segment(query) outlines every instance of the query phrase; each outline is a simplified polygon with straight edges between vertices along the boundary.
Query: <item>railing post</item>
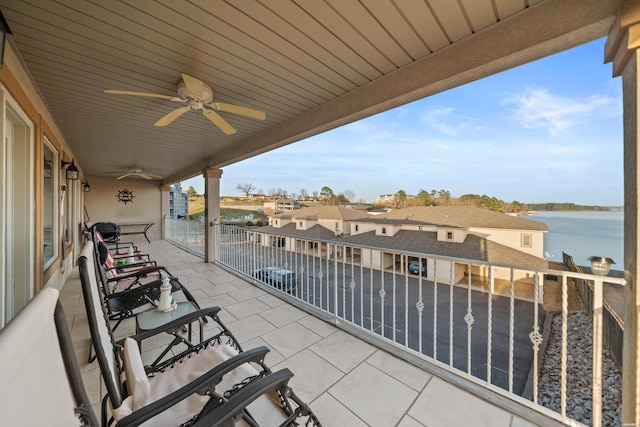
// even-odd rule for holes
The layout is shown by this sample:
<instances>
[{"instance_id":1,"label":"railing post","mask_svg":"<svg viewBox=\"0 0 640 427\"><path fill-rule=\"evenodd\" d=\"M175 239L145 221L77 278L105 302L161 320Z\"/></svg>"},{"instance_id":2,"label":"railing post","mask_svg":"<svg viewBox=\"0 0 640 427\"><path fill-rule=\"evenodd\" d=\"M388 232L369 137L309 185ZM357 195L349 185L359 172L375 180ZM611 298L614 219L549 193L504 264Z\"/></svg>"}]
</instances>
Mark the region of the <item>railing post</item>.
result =
<instances>
[{"instance_id":1,"label":"railing post","mask_svg":"<svg viewBox=\"0 0 640 427\"><path fill-rule=\"evenodd\" d=\"M216 224L210 227L212 232L211 233L213 241L214 251L214 253L217 257L220 252L220 239L221 229L222 225ZM207 223L206 225L205 223L205 228L209 228ZM211 261L209 262L213 262L217 260L215 259ZM205 245L206 247L206 243L205 241Z\"/></svg>"},{"instance_id":2,"label":"railing post","mask_svg":"<svg viewBox=\"0 0 640 427\"><path fill-rule=\"evenodd\" d=\"M592 370L592 426L601 426L602 422L602 381L603 351L603 280L594 280L593 322L593 357L592 361L593 365Z\"/></svg>"},{"instance_id":3,"label":"railing post","mask_svg":"<svg viewBox=\"0 0 640 427\"><path fill-rule=\"evenodd\" d=\"M338 312L337 306L338 304L338 268L337 243L334 243L334 271L333 290L333 294L334 304L333 313L334 323L337 324Z\"/></svg>"}]
</instances>

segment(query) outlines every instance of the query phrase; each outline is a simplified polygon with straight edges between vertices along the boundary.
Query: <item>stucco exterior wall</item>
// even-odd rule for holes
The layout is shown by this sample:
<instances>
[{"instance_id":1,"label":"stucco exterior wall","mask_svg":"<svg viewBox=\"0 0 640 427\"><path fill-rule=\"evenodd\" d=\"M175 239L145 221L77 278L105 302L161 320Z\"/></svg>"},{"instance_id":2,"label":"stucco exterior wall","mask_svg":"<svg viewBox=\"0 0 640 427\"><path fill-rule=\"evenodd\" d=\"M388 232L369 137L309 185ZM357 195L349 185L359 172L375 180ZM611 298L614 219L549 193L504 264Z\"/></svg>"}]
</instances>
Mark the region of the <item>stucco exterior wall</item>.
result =
<instances>
[{"instance_id":1,"label":"stucco exterior wall","mask_svg":"<svg viewBox=\"0 0 640 427\"><path fill-rule=\"evenodd\" d=\"M337 230L336 229L340 232L342 232L342 222L341 220L333 219L318 219L318 224L328 230L329 230L333 232Z\"/></svg>"},{"instance_id":2,"label":"stucco exterior wall","mask_svg":"<svg viewBox=\"0 0 640 427\"><path fill-rule=\"evenodd\" d=\"M350 228L350 233L351 235L355 235L364 233L372 231L375 231L376 227L377 226L373 223L359 223L355 222L357 223L351 223ZM356 232L356 225L358 229Z\"/></svg>"},{"instance_id":3,"label":"stucco exterior wall","mask_svg":"<svg viewBox=\"0 0 640 427\"><path fill-rule=\"evenodd\" d=\"M480 229L471 227L468 232L495 242L544 259L544 251L543 240L544 232L542 231L528 230L519 230L507 229L503 230L499 229L488 229L484 228ZM521 233L526 233L531 234L531 247L529 248L521 246Z\"/></svg>"},{"instance_id":4,"label":"stucco exterior wall","mask_svg":"<svg viewBox=\"0 0 640 427\"><path fill-rule=\"evenodd\" d=\"M85 206L91 222L100 222L130 223L139 222L153 222L154 224L147 233L150 240L156 240L161 239L162 218L161 209L161 194L159 181L135 179L129 179L117 180L113 178L90 176L88 180L91 186L91 191L85 194ZM125 203L118 201L118 192L125 189L131 191L134 197L132 202ZM127 236L126 241L144 241L144 235Z\"/></svg>"}]
</instances>

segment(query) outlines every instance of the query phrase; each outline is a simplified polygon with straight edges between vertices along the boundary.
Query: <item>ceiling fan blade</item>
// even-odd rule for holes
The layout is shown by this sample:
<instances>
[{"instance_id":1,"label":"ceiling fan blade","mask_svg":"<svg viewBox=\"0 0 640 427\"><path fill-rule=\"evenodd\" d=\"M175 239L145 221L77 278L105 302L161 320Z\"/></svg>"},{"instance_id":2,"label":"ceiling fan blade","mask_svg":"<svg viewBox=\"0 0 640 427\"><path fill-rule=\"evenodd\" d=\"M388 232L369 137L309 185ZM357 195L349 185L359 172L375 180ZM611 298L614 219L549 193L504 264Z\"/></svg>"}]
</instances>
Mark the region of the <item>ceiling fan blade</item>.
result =
<instances>
[{"instance_id":1,"label":"ceiling fan blade","mask_svg":"<svg viewBox=\"0 0 640 427\"><path fill-rule=\"evenodd\" d=\"M156 175L144 173L139 173L138 175L148 180L155 179L160 179L163 177Z\"/></svg>"},{"instance_id":2,"label":"ceiling fan blade","mask_svg":"<svg viewBox=\"0 0 640 427\"><path fill-rule=\"evenodd\" d=\"M152 93L136 92L132 91L114 90L105 90L104 93L111 94L129 95L136 96L151 97L163 99L175 100L184 101L179 98L172 96L165 95Z\"/></svg>"},{"instance_id":3,"label":"ceiling fan blade","mask_svg":"<svg viewBox=\"0 0 640 427\"><path fill-rule=\"evenodd\" d=\"M182 77L188 92L190 96L201 100L203 99L204 83L200 80L186 74L182 74Z\"/></svg>"},{"instance_id":4,"label":"ceiling fan blade","mask_svg":"<svg viewBox=\"0 0 640 427\"><path fill-rule=\"evenodd\" d=\"M127 173L125 174L120 176L116 178L118 180L123 179L132 175L135 175L135 173Z\"/></svg>"},{"instance_id":5,"label":"ceiling fan blade","mask_svg":"<svg viewBox=\"0 0 640 427\"><path fill-rule=\"evenodd\" d=\"M214 111L210 110L203 110L203 114L215 125L221 129L225 134L230 135L236 133L236 129L231 126L227 121Z\"/></svg>"},{"instance_id":6,"label":"ceiling fan blade","mask_svg":"<svg viewBox=\"0 0 640 427\"><path fill-rule=\"evenodd\" d=\"M179 108L174 110L169 113L160 119L153 125L157 126L166 126L168 125L183 114L187 112L191 108L187 107L181 107Z\"/></svg>"},{"instance_id":7,"label":"ceiling fan blade","mask_svg":"<svg viewBox=\"0 0 640 427\"><path fill-rule=\"evenodd\" d=\"M241 115L261 120L265 120L266 116L264 112L256 109L241 106L233 104L218 102L212 102L209 106L219 111L223 111Z\"/></svg>"}]
</instances>

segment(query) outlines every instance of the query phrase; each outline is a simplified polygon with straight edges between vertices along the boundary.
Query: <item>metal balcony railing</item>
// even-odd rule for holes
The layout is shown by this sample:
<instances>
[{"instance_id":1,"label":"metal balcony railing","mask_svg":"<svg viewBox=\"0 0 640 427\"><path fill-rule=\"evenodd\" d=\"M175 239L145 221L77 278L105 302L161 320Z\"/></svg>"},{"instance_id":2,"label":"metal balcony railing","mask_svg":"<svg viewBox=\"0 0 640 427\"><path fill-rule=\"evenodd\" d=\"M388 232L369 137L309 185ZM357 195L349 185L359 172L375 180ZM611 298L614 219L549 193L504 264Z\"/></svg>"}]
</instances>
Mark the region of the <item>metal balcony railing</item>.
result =
<instances>
[{"instance_id":1,"label":"metal balcony railing","mask_svg":"<svg viewBox=\"0 0 640 427\"><path fill-rule=\"evenodd\" d=\"M463 378L465 383L480 385L489 393L496 393L536 411L569 425L602 425L603 394L602 389L603 359L609 357L603 346L603 277L568 271L537 269L465 259L451 258L341 243L339 236L331 241L259 232L255 230L217 224L214 228L216 263L269 291L280 293L284 299L384 349L437 373L443 373L451 378ZM593 283L591 347L569 347L569 291L580 279ZM552 373L555 382L542 386L539 380L544 374L542 360L547 349L545 319L552 315L543 309L544 291L553 286L558 289L561 325L558 354L548 356L559 359L559 373ZM187 222L167 221L167 239L193 250L197 246L192 240L194 233ZM573 377L567 362L578 357L589 360L592 368L588 379ZM581 382L588 384L588 401L579 403L567 394ZM606 277L607 283L625 284L625 279ZM578 417L573 410L575 405L582 405L584 414ZM556 394L558 402L551 406L546 396ZM621 402L603 402L609 407Z\"/></svg>"},{"instance_id":2,"label":"metal balcony railing","mask_svg":"<svg viewBox=\"0 0 640 427\"><path fill-rule=\"evenodd\" d=\"M164 219L165 227L165 240L169 241L189 252L204 257L205 230L205 226L204 222L197 221L181 220L166 218Z\"/></svg>"}]
</instances>

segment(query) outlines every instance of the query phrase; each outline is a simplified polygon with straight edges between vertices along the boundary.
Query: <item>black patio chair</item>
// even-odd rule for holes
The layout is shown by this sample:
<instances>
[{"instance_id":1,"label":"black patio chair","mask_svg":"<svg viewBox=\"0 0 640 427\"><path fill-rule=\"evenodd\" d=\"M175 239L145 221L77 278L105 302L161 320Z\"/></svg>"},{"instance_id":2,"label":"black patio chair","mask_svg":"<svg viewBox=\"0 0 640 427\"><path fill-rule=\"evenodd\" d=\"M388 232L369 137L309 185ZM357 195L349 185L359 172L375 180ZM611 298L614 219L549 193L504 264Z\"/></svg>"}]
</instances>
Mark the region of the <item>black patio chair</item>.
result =
<instances>
[{"instance_id":1,"label":"black patio chair","mask_svg":"<svg viewBox=\"0 0 640 427\"><path fill-rule=\"evenodd\" d=\"M95 249L92 241L87 241L83 250L83 255L92 259L93 272L101 290L107 308L109 319L117 321L113 327L114 331L123 320L134 316L141 311L151 308L155 308L160 297L160 288L163 278L169 278L172 293L177 299L181 299L191 302L198 310L200 307L194 297L182 284L178 278L174 276L163 266L148 266L136 271L129 272L125 271L116 276L107 277L107 272L98 260L99 254Z\"/></svg>"},{"instance_id":2,"label":"black patio chair","mask_svg":"<svg viewBox=\"0 0 640 427\"><path fill-rule=\"evenodd\" d=\"M0 360L2 364L0 371L0 424L8 426L99 426L98 421L93 411L83 383L63 309L58 299L58 290L49 287L42 290L0 331Z\"/></svg>"},{"instance_id":3,"label":"black patio chair","mask_svg":"<svg viewBox=\"0 0 640 427\"><path fill-rule=\"evenodd\" d=\"M117 426L136 426L148 421L153 425L233 426L239 420L250 426L291 426L301 420L311 426L320 424L316 417L287 385L293 374L287 369L274 373L263 363L268 350L264 347L244 351L228 329L223 324L218 317L219 307L208 308L169 322L157 328L133 335L117 342L114 338L104 300L100 296L93 263L94 259L90 246L86 246L78 261L81 281L91 334L107 393L102 403L102 425L108 425L108 407ZM140 347L144 341L162 334L176 335L181 326L201 319L206 316L214 325L210 337L206 339L201 335L199 343L190 345L173 355L166 352L166 359L148 366L143 363Z\"/></svg>"}]
</instances>

